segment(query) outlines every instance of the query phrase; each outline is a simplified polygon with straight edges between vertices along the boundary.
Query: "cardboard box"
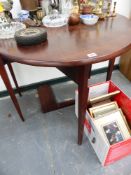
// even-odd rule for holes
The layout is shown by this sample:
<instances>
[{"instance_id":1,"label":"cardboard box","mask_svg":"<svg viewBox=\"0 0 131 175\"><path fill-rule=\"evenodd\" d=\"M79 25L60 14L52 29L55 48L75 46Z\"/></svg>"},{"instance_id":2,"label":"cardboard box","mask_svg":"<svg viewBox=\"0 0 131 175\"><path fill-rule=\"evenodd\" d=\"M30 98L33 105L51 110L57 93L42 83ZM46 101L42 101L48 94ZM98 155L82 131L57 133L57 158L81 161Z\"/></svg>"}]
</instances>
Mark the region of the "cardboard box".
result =
<instances>
[{"instance_id":1,"label":"cardboard box","mask_svg":"<svg viewBox=\"0 0 131 175\"><path fill-rule=\"evenodd\" d=\"M84 131L90 142L98 158L102 164L104 166L108 165L128 155L131 155L131 138L128 139L112 145L107 144L98 131L93 122L93 118L92 118L87 110L86 112L85 121ZM117 90L120 90L120 92L120 93L115 96L113 100L117 102L119 106L122 110L125 116L130 127L131 129L131 99L126 95L115 85L112 81L108 81L103 83L94 85L89 87L89 98L93 98L99 96L99 95L103 95ZM75 111L77 117L78 115L78 91L76 91L75 102L76 100L75 107Z\"/></svg>"}]
</instances>

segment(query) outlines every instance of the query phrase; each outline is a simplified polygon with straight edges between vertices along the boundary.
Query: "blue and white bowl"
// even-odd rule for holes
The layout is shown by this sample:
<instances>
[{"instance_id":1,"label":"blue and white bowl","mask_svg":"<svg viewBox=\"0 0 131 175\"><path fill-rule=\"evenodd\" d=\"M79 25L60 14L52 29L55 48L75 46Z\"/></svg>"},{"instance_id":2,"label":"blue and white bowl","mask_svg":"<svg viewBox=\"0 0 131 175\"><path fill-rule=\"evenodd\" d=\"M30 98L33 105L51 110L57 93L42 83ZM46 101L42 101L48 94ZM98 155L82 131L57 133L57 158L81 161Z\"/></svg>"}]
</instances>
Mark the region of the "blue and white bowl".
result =
<instances>
[{"instance_id":1,"label":"blue and white bowl","mask_svg":"<svg viewBox=\"0 0 131 175\"><path fill-rule=\"evenodd\" d=\"M87 25L93 25L97 23L99 18L97 15L91 14L86 14L84 15L80 15L80 18L82 22L83 23Z\"/></svg>"}]
</instances>

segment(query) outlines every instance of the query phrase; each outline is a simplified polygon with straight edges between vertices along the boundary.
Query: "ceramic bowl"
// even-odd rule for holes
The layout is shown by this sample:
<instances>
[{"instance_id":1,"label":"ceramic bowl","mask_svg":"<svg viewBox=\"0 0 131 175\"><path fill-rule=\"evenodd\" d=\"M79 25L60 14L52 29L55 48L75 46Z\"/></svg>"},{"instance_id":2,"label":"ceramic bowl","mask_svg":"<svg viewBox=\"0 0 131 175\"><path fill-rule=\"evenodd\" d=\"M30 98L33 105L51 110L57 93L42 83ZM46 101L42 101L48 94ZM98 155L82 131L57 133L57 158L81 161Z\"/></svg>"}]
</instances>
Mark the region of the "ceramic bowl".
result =
<instances>
[{"instance_id":1,"label":"ceramic bowl","mask_svg":"<svg viewBox=\"0 0 131 175\"><path fill-rule=\"evenodd\" d=\"M43 25L46 27L61 27L65 25L67 25L68 21L68 16L63 14L53 14L45 16L42 20Z\"/></svg>"},{"instance_id":2,"label":"ceramic bowl","mask_svg":"<svg viewBox=\"0 0 131 175\"><path fill-rule=\"evenodd\" d=\"M97 15L91 14L87 14L85 15L80 15L80 18L82 22L83 23L87 25L93 25L97 23L99 18Z\"/></svg>"}]
</instances>

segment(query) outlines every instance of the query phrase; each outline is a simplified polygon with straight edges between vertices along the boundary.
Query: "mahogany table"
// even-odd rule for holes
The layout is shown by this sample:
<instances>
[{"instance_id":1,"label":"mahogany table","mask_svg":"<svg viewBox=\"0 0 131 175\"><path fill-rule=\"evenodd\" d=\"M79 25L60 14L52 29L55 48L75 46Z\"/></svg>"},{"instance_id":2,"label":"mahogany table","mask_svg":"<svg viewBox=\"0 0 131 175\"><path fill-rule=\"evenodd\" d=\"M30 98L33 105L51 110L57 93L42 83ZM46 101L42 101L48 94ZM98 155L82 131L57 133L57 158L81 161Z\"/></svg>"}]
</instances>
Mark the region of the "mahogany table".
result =
<instances>
[{"instance_id":1,"label":"mahogany table","mask_svg":"<svg viewBox=\"0 0 131 175\"><path fill-rule=\"evenodd\" d=\"M87 26L82 24L75 26L68 27L68 26L63 27L59 28L51 28L47 29L48 35L48 41L44 43L35 46L31 46L21 47L17 45L14 39L6 40L0 40L0 73L5 84L20 116L23 118L20 108L12 88L7 74L5 69L3 60L7 61L14 62L36 66L40 66L55 67L61 71L75 82L78 84L79 100L79 104L78 111L79 109L78 128L78 144L82 144L83 132L84 125L85 113L87 107L88 89L88 79L90 76L91 64L109 60L109 64L107 76L107 80L111 79L111 75L113 68L114 62L116 57L122 54L131 49L131 21L124 17L119 15L116 16L118 17L106 19L105 21L99 21L97 25L91 26Z\"/></svg>"}]
</instances>

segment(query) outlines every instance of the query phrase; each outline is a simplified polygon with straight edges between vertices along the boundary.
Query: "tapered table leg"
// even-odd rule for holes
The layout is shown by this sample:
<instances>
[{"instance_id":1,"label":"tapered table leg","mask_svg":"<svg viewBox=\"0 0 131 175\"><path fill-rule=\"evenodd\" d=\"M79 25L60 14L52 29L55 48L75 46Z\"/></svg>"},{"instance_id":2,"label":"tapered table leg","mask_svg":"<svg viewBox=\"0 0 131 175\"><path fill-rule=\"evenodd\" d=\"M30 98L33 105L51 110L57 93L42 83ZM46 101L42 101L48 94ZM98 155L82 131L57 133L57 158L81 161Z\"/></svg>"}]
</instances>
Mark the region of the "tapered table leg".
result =
<instances>
[{"instance_id":1,"label":"tapered table leg","mask_svg":"<svg viewBox=\"0 0 131 175\"><path fill-rule=\"evenodd\" d=\"M79 75L78 90L78 144L81 145L82 143L83 138L84 126L85 116L88 103L87 105L87 103L89 90L88 85L88 80L90 76L91 66L89 65L85 67L82 67L79 71Z\"/></svg>"},{"instance_id":2,"label":"tapered table leg","mask_svg":"<svg viewBox=\"0 0 131 175\"><path fill-rule=\"evenodd\" d=\"M19 104L15 95L9 79L7 73L5 69L4 64L1 58L0 59L0 74L8 91L12 100L17 111L22 121L24 121L24 118L20 108Z\"/></svg>"},{"instance_id":3,"label":"tapered table leg","mask_svg":"<svg viewBox=\"0 0 131 175\"><path fill-rule=\"evenodd\" d=\"M15 85L18 93L20 97L21 96L22 96L21 92L16 79L13 69L11 63L7 63L9 69L12 77Z\"/></svg>"},{"instance_id":4,"label":"tapered table leg","mask_svg":"<svg viewBox=\"0 0 131 175\"><path fill-rule=\"evenodd\" d=\"M91 78L91 74L92 68L92 63L90 66L89 77L87 78Z\"/></svg>"},{"instance_id":5,"label":"tapered table leg","mask_svg":"<svg viewBox=\"0 0 131 175\"><path fill-rule=\"evenodd\" d=\"M109 81L111 78L114 66L115 60L115 58L114 58L110 60L109 61L107 73L106 81Z\"/></svg>"}]
</instances>

